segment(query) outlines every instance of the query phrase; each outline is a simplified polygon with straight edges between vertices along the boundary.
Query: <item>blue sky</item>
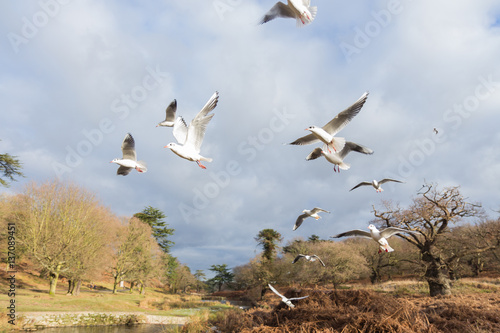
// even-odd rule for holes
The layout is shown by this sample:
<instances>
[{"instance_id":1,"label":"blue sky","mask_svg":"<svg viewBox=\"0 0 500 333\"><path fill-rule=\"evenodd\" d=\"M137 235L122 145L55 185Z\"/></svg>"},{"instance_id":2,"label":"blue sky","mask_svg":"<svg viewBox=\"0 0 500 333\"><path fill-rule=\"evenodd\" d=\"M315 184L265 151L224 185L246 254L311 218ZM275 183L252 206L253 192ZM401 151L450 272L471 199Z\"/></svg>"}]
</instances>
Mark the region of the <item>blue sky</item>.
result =
<instances>
[{"instance_id":1,"label":"blue sky","mask_svg":"<svg viewBox=\"0 0 500 333\"><path fill-rule=\"evenodd\" d=\"M497 192L500 187L500 64L500 3L492 0L453 2L412 1L408 0L331 2L311 0L319 11L313 24L297 29L292 19L278 19L258 26L259 18L276 3L272 1L189 0L173 2L44 0L23 3L3 2L0 17L2 74L0 78L0 151L19 156L27 176L1 192L17 193L28 180L42 181L55 178L75 182L95 192L118 216L130 216L150 205L165 212L169 226L175 229L173 254L193 270L206 270L213 264L242 265L259 252L254 237L263 228L277 229L287 241L316 234L325 239L346 229L367 227L373 217L371 205L380 206L383 199L407 206L425 180L444 186L460 185L462 193L473 202L480 202L492 217L500 209ZM304 161L315 145L301 147L284 145L307 133L303 129L311 125L323 125L367 91L371 92L361 112L339 135L375 150L372 156L351 153L346 159L352 169L336 173L326 160ZM164 109L175 97L179 113L189 122L216 90L221 94L202 146L202 153L214 159L205 170L162 147L174 140L170 129L154 127L164 116ZM116 176L116 165L108 162L121 155L120 146L127 131L135 137L138 158L148 162L148 173ZM388 177L404 180L405 184L386 184L383 194L366 187L348 192L357 182ZM298 230L291 231L296 218L304 210L317 206L333 212L316 221L306 221Z\"/></svg>"}]
</instances>

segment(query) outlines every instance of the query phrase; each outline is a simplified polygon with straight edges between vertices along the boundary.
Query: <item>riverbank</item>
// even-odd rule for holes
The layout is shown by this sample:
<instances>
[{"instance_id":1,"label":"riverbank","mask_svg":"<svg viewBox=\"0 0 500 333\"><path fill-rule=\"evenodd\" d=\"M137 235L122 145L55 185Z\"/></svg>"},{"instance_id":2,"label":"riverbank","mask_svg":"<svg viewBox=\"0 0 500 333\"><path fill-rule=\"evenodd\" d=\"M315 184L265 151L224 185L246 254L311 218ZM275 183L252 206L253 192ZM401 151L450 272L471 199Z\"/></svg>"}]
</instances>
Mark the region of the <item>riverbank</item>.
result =
<instances>
[{"instance_id":1,"label":"riverbank","mask_svg":"<svg viewBox=\"0 0 500 333\"><path fill-rule=\"evenodd\" d=\"M20 313L16 325L16 329L29 330L34 330L43 328L73 326L91 326L124 325L149 324L172 325L184 325L189 322L189 317L170 316L152 315L139 312L117 312L107 313L86 311L80 312L28 312Z\"/></svg>"}]
</instances>

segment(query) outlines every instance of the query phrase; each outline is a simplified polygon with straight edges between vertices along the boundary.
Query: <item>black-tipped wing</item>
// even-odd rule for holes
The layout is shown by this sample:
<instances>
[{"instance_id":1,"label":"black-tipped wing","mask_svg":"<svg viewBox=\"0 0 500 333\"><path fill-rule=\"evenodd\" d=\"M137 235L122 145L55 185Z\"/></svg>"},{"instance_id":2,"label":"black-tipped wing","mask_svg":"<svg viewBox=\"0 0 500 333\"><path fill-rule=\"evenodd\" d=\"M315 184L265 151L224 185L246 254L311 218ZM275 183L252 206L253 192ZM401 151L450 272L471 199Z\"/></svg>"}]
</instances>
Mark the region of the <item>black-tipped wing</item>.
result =
<instances>
[{"instance_id":1,"label":"black-tipped wing","mask_svg":"<svg viewBox=\"0 0 500 333\"><path fill-rule=\"evenodd\" d=\"M296 256L292 262L292 264L296 263L297 261L306 256L303 256L305 255L300 254Z\"/></svg>"},{"instance_id":2,"label":"black-tipped wing","mask_svg":"<svg viewBox=\"0 0 500 333\"><path fill-rule=\"evenodd\" d=\"M416 231L408 230L400 228L394 227L389 227L385 229L380 231L380 235L385 238L389 238L394 235L396 234L403 233L411 233L415 234L417 233Z\"/></svg>"},{"instance_id":3,"label":"black-tipped wing","mask_svg":"<svg viewBox=\"0 0 500 333\"><path fill-rule=\"evenodd\" d=\"M125 176L129 174L133 168L132 168L121 166L120 165L117 171L117 175L121 175Z\"/></svg>"},{"instance_id":4,"label":"black-tipped wing","mask_svg":"<svg viewBox=\"0 0 500 333\"><path fill-rule=\"evenodd\" d=\"M169 105L166 109L166 116L165 121L171 121L171 122L175 121L175 120L177 105L176 99L174 99Z\"/></svg>"},{"instance_id":5,"label":"black-tipped wing","mask_svg":"<svg viewBox=\"0 0 500 333\"><path fill-rule=\"evenodd\" d=\"M306 214L302 214L300 215L299 215L297 219L293 228L293 230L296 230L299 226L300 228L300 226L307 217L309 217L310 216Z\"/></svg>"},{"instance_id":6,"label":"black-tipped wing","mask_svg":"<svg viewBox=\"0 0 500 333\"><path fill-rule=\"evenodd\" d=\"M383 179L378 182L379 184L383 184L388 182L392 182L403 183L403 182L398 180L386 178L384 179Z\"/></svg>"},{"instance_id":7,"label":"black-tipped wing","mask_svg":"<svg viewBox=\"0 0 500 333\"><path fill-rule=\"evenodd\" d=\"M324 126L322 128L333 136L345 127L360 111L367 99L369 93L365 92L356 102L346 109L338 114L338 115Z\"/></svg>"},{"instance_id":8,"label":"black-tipped wing","mask_svg":"<svg viewBox=\"0 0 500 333\"><path fill-rule=\"evenodd\" d=\"M315 255L311 256L315 258L318 260L319 260L320 263L325 267L326 266L319 256Z\"/></svg>"},{"instance_id":9,"label":"black-tipped wing","mask_svg":"<svg viewBox=\"0 0 500 333\"><path fill-rule=\"evenodd\" d=\"M277 2L264 16L260 21L259 24L263 24L272 20L276 18L277 17L290 18L294 18L296 17L292 9L287 5L281 2Z\"/></svg>"},{"instance_id":10,"label":"black-tipped wing","mask_svg":"<svg viewBox=\"0 0 500 333\"><path fill-rule=\"evenodd\" d=\"M341 233L335 236L332 236L332 238L336 238L352 236L367 238L372 239L371 235L370 233L363 230L361 230L355 229L357 230L346 231L348 232Z\"/></svg>"},{"instance_id":11,"label":"black-tipped wing","mask_svg":"<svg viewBox=\"0 0 500 333\"><path fill-rule=\"evenodd\" d=\"M319 158L322 154L322 149L320 148L315 148L306 158L306 160L313 160ZM293 144L292 142L291 144Z\"/></svg>"},{"instance_id":12,"label":"black-tipped wing","mask_svg":"<svg viewBox=\"0 0 500 333\"><path fill-rule=\"evenodd\" d=\"M349 190L351 191L361 186L370 186L373 184L370 182L362 182L358 184Z\"/></svg>"},{"instance_id":13,"label":"black-tipped wing","mask_svg":"<svg viewBox=\"0 0 500 333\"><path fill-rule=\"evenodd\" d=\"M124 159L129 159L135 161L136 161L135 141L130 133L127 133L122 143L121 147L123 158Z\"/></svg>"},{"instance_id":14,"label":"black-tipped wing","mask_svg":"<svg viewBox=\"0 0 500 333\"><path fill-rule=\"evenodd\" d=\"M373 150L367 147L351 142L347 141L345 145L341 152L339 153L341 158L342 159L343 159L352 151L358 152L364 154L373 154Z\"/></svg>"}]
</instances>

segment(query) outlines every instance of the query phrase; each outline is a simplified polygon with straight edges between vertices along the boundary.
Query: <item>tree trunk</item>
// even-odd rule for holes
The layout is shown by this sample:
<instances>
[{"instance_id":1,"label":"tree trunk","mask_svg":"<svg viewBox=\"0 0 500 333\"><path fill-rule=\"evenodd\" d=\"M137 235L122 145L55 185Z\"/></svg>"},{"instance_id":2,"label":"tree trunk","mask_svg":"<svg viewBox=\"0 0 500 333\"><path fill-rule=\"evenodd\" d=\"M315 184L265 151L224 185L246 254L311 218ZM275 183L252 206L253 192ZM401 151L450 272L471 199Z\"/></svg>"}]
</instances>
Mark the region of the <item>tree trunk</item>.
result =
<instances>
[{"instance_id":1,"label":"tree trunk","mask_svg":"<svg viewBox=\"0 0 500 333\"><path fill-rule=\"evenodd\" d=\"M130 288L129 293L132 293L133 289L135 285L135 283L133 280L130 284Z\"/></svg>"},{"instance_id":2,"label":"tree trunk","mask_svg":"<svg viewBox=\"0 0 500 333\"><path fill-rule=\"evenodd\" d=\"M372 271L370 275L370 280L372 284L380 283L381 279L380 275L380 271L377 269L372 267Z\"/></svg>"},{"instance_id":3,"label":"tree trunk","mask_svg":"<svg viewBox=\"0 0 500 333\"><path fill-rule=\"evenodd\" d=\"M81 279L78 279L75 284L75 282L74 281L73 286L72 295L74 296L78 296L80 293L80 288L82 283Z\"/></svg>"},{"instance_id":4,"label":"tree trunk","mask_svg":"<svg viewBox=\"0 0 500 333\"><path fill-rule=\"evenodd\" d=\"M116 294L117 292L117 287L119 283L119 275L115 275L114 277L113 288L113 294Z\"/></svg>"},{"instance_id":5,"label":"tree trunk","mask_svg":"<svg viewBox=\"0 0 500 333\"><path fill-rule=\"evenodd\" d=\"M141 284L140 289L140 295L145 295L146 288L145 287L144 282L140 281L140 286Z\"/></svg>"},{"instance_id":6,"label":"tree trunk","mask_svg":"<svg viewBox=\"0 0 500 333\"><path fill-rule=\"evenodd\" d=\"M74 284L73 280L68 280L68 288L67 295L68 295L72 294L74 288Z\"/></svg>"},{"instance_id":7,"label":"tree trunk","mask_svg":"<svg viewBox=\"0 0 500 333\"><path fill-rule=\"evenodd\" d=\"M51 272L49 276L50 282L49 295L55 296L57 283L58 282L59 272L59 271L55 272Z\"/></svg>"},{"instance_id":8,"label":"tree trunk","mask_svg":"<svg viewBox=\"0 0 500 333\"><path fill-rule=\"evenodd\" d=\"M445 265L442 265L439 258L431 257L431 255L427 255L428 258L423 259L428 263L425 275L426 280L429 286L430 295L431 297L443 295L451 295L451 288L448 270Z\"/></svg>"}]
</instances>

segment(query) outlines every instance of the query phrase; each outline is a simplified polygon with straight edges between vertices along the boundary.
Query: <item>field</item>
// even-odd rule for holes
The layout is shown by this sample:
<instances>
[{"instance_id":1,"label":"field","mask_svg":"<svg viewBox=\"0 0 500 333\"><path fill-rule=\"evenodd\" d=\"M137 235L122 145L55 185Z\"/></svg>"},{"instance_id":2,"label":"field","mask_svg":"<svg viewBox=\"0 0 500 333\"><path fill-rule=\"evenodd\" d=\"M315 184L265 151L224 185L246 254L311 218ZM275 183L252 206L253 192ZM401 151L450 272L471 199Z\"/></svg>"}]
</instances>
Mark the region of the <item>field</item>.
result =
<instances>
[{"instance_id":1,"label":"field","mask_svg":"<svg viewBox=\"0 0 500 333\"><path fill-rule=\"evenodd\" d=\"M91 290L84 285L79 296L65 296L66 284L60 283L56 297L47 295L47 281L27 272L20 272L17 277L16 296L17 312L75 312L80 311L113 312L137 312L154 315L190 317L190 323L183 328L183 332L205 332L216 326L219 332L429 332L470 332L475 333L500 332L500 278L464 279L454 282L452 296L431 298L427 296L428 292L426 283L409 280L385 282L374 286L359 283L345 286L337 290L319 287L277 287L286 297L309 296L305 300L295 301L296 308L290 309L274 294L267 290L262 301L255 301L255 308L245 311L213 303L202 302L200 295L169 295L150 288L145 295L123 291L116 295L111 294L106 283L100 284L101 290ZM248 301L251 293L239 292L224 292L218 295L234 298L238 297ZM2 273L0 301L5 305L8 299L4 273ZM1 315L2 324L0 331L7 329L5 311Z\"/></svg>"}]
</instances>

